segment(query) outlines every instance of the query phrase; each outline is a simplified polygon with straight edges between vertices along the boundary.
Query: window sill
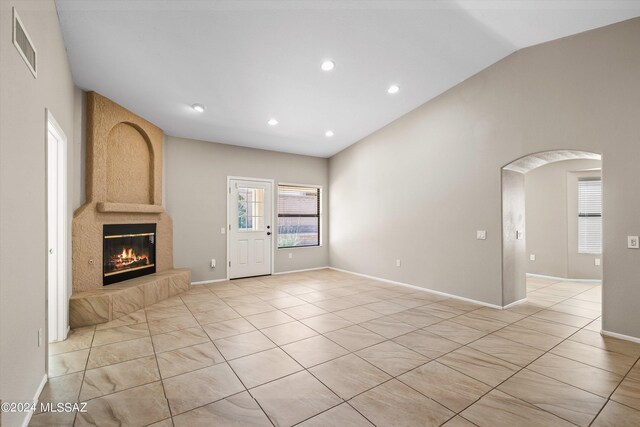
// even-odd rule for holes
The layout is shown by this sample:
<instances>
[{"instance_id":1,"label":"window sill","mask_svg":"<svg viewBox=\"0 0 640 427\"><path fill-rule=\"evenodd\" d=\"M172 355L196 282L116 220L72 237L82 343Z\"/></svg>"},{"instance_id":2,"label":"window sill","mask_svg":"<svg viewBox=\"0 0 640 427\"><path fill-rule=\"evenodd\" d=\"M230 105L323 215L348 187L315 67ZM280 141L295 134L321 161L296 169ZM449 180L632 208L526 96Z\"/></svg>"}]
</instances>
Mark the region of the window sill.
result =
<instances>
[{"instance_id":1,"label":"window sill","mask_svg":"<svg viewBox=\"0 0 640 427\"><path fill-rule=\"evenodd\" d=\"M303 249L307 249L320 248L324 246L321 243L320 245L314 246L303 246L291 247L287 247L277 248L277 250L290 250Z\"/></svg>"}]
</instances>

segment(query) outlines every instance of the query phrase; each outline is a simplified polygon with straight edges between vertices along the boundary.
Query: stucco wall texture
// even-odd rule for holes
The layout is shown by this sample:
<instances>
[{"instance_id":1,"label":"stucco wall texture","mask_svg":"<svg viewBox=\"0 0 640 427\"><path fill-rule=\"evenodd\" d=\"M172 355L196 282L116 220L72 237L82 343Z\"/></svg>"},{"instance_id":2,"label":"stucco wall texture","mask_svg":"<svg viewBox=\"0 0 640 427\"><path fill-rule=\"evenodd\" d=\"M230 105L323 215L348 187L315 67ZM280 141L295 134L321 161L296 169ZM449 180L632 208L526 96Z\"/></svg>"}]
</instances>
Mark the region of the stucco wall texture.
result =
<instances>
[{"instance_id":1,"label":"stucco wall texture","mask_svg":"<svg viewBox=\"0 0 640 427\"><path fill-rule=\"evenodd\" d=\"M162 210L162 155L163 133L161 129L95 92L88 92L87 97L87 142L86 203L74 212L72 230L72 245L73 293L102 288L103 224L156 223L156 268L158 272L173 268L173 227L171 218ZM154 210L160 213L144 212Z\"/></svg>"}]
</instances>

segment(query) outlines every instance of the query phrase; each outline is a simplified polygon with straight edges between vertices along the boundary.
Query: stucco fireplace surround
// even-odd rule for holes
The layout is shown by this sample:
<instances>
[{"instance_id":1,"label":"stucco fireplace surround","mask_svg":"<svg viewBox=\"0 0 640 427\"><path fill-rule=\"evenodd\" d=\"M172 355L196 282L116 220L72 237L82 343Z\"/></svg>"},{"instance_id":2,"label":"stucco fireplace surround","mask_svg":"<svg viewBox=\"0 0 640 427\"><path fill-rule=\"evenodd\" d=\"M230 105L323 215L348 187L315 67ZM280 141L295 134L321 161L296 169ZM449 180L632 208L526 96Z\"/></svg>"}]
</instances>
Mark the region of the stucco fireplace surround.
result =
<instances>
[{"instance_id":1,"label":"stucco fireplace surround","mask_svg":"<svg viewBox=\"0 0 640 427\"><path fill-rule=\"evenodd\" d=\"M87 129L86 144L86 203L74 213L72 229L72 295L70 299L70 327L76 327L101 323L113 320L187 290L190 285L190 270L173 268L173 222L162 206L162 155L163 133L161 129L95 92L88 92L86 104ZM132 242L134 236L151 233L128 233L114 234L121 241L105 243L105 230L119 228L125 230L143 227L153 231L153 264L149 254L135 253L136 248L127 246L124 242ZM108 249L107 243L116 245L117 249ZM139 242L138 252L144 251ZM119 269L130 273L121 275ZM105 249L113 252L105 256ZM141 273L131 275L132 270Z\"/></svg>"}]
</instances>

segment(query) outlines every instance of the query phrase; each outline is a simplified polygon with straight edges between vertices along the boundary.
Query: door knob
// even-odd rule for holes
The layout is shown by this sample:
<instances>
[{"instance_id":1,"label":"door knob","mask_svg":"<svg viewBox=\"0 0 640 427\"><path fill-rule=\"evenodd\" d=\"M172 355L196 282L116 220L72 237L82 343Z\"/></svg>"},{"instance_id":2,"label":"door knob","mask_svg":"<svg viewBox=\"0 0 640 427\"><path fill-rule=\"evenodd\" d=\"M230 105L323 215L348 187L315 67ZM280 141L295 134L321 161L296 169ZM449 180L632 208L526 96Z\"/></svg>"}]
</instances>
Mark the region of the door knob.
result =
<instances>
[{"instance_id":1,"label":"door knob","mask_svg":"<svg viewBox=\"0 0 640 427\"><path fill-rule=\"evenodd\" d=\"M53 248L50 248L49 251L50 254L53 254L54 252Z\"/></svg>"}]
</instances>

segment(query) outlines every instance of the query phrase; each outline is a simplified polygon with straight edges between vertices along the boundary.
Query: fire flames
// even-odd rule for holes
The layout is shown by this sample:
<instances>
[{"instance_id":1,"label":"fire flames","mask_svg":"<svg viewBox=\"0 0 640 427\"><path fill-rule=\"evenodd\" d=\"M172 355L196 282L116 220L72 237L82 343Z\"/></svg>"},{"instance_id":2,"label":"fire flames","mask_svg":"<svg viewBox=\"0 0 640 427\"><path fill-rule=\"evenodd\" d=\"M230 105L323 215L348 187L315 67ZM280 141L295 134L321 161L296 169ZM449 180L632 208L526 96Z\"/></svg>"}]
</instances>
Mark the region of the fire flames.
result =
<instances>
[{"instance_id":1,"label":"fire flames","mask_svg":"<svg viewBox=\"0 0 640 427\"><path fill-rule=\"evenodd\" d=\"M123 248L122 252L110 258L111 263L115 269L122 269L134 266L148 265L150 262L147 254L137 255L133 249L134 248Z\"/></svg>"}]
</instances>

